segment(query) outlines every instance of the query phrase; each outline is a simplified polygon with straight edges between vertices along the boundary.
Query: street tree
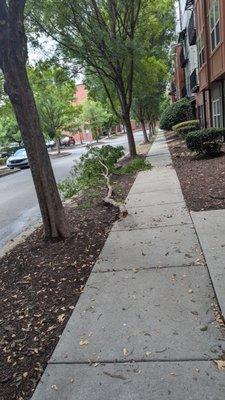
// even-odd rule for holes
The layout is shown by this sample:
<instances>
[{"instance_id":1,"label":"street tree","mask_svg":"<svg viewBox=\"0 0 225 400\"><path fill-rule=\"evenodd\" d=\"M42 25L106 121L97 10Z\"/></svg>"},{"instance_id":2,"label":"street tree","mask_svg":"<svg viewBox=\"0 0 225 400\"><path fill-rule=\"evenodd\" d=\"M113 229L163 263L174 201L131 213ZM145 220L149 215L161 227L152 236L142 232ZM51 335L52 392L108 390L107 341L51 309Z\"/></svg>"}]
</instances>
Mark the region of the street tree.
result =
<instances>
[{"instance_id":1,"label":"street tree","mask_svg":"<svg viewBox=\"0 0 225 400\"><path fill-rule=\"evenodd\" d=\"M92 100L89 100L85 102L83 106L81 118L83 126L91 131L94 139L98 142L99 138L100 135L104 126L108 123L110 116L107 111L108 110L104 109L100 102L96 102Z\"/></svg>"},{"instance_id":2,"label":"street tree","mask_svg":"<svg viewBox=\"0 0 225 400\"><path fill-rule=\"evenodd\" d=\"M149 133L151 132L154 125L155 121L159 115L160 104L162 96L165 90L166 81L167 77L167 66L163 61L153 56L144 58L140 61L135 70L134 81L134 91L133 96L132 111L134 116L140 123L142 127L144 142L145 143L149 142L146 126L146 121L149 126Z\"/></svg>"},{"instance_id":3,"label":"street tree","mask_svg":"<svg viewBox=\"0 0 225 400\"><path fill-rule=\"evenodd\" d=\"M29 81L26 66L28 57L27 44L27 39L24 24L24 15L26 0L0 0L0 65L4 78L4 87L12 105L27 153L37 195L44 224L45 236L49 238L64 238L68 236L69 232L64 211L57 187L46 146L44 137L41 131L41 127L36 105Z\"/></svg>"},{"instance_id":4,"label":"street tree","mask_svg":"<svg viewBox=\"0 0 225 400\"><path fill-rule=\"evenodd\" d=\"M39 61L35 67L29 67L29 76L37 104L42 128L44 135L48 138L55 140L58 153L60 153L60 140L63 132L73 128L73 125L75 121L76 114L76 109L72 104L75 93L75 83L70 78L68 71L57 64L58 63L54 60Z\"/></svg>"},{"instance_id":5,"label":"street tree","mask_svg":"<svg viewBox=\"0 0 225 400\"><path fill-rule=\"evenodd\" d=\"M30 12L32 25L35 22L40 31L48 34L58 43L64 55L77 62L83 67L89 67L98 77L107 94L113 110L120 120L121 117L126 128L131 156L136 156L136 148L131 124L130 113L133 89L134 59L140 48L140 43L137 43L135 36L139 19L140 9L145 6L145 0L121 0L115 1L109 0L105 1L87 0L42 0L38 2L31 2L31 8ZM109 84L113 85L120 104L121 114L115 105L109 88Z\"/></svg>"}]
</instances>

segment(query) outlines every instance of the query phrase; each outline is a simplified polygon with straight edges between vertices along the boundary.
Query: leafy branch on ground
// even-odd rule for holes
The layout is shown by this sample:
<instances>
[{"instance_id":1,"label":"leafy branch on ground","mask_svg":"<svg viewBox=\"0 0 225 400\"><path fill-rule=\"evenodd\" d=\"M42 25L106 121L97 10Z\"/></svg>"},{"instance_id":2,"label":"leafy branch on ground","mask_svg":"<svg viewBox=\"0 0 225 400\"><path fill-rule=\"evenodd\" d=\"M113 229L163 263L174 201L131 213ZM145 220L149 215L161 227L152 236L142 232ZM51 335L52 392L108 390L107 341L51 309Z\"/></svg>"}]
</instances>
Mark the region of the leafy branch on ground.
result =
<instances>
[{"instance_id":1,"label":"leafy branch on ground","mask_svg":"<svg viewBox=\"0 0 225 400\"><path fill-rule=\"evenodd\" d=\"M119 208L122 215L127 214L124 204L119 203L112 199L113 193L113 188L111 182L111 177L113 174L117 175L130 174L132 173L150 169L151 165L142 157L137 157L123 166L119 166L118 162L124 155L124 151L122 146L115 147L108 145L101 148L93 147L89 148L86 154L82 155L80 162L75 164L68 178L59 183L59 188L63 196L67 199L79 194L81 192L92 190L96 191L105 186L108 188L108 194L103 200Z\"/></svg>"}]
</instances>

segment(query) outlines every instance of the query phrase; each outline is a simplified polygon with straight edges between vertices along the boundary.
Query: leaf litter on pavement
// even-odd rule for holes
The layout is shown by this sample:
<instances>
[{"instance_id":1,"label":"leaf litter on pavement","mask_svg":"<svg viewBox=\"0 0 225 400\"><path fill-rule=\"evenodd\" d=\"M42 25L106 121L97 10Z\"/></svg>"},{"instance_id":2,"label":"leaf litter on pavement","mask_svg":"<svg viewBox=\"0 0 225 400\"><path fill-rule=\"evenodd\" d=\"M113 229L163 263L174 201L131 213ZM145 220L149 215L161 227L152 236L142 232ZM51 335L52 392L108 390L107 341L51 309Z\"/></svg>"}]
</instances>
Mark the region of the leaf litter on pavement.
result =
<instances>
[{"instance_id":1,"label":"leaf litter on pavement","mask_svg":"<svg viewBox=\"0 0 225 400\"><path fill-rule=\"evenodd\" d=\"M1 301L0 308L0 343L3 350L0 354L0 400L29 400L38 381L79 298L84 289L87 280L114 222L118 219L118 210L112 206L108 206L101 200L105 195L104 188L97 198L88 195L80 196L68 206L66 210L72 234L65 242L53 241L43 241L41 227L29 237L1 259L0 280ZM118 196L125 199L134 181L136 174L116 176L113 180L115 197L118 189ZM88 339L81 338L80 346L88 346ZM57 390L54 384L52 390Z\"/></svg>"}]
</instances>

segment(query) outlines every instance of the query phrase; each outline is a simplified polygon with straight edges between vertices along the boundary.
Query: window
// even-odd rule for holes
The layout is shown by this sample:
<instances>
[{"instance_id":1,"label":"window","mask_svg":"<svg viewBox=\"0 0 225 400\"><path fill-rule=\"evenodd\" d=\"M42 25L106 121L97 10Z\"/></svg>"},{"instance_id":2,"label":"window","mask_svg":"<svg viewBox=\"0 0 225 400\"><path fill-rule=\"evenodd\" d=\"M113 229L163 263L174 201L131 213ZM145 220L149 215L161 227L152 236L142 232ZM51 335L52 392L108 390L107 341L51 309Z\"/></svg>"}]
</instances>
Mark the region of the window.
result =
<instances>
[{"instance_id":1,"label":"window","mask_svg":"<svg viewBox=\"0 0 225 400\"><path fill-rule=\"evenodd\" d=\"M222 101L222 90L221 85L217 85L212 91L212 112L213 122L213 126L217 128L221 128L223 125L223 120Z\"/></svg>"},{"instance_id":2,"label":"window","mask_svg":"<svg viewBox=\"0 0 225 400\"><path fill-rule=\"evenodd\" d=\"M205 62L205 48L204 33L202 32L199 38L197 43L198 51L198 56L199 68L203 67L202 66Z\"/></svg>"},{"instance_id":3,"label":"window","mask_svg":"<svg viewBox=\"0 0 225 400\"><path fill-rule=\"evenodd\" d=\"M221 116L222 118L221 111L222 113L221 106L221 99L216 99L218 100L213 100L212 103L213 121L213 126L217 128L220 128L221 126Z\"/></svg>"},{"instance_id":4,"label":"window","mask_svg":"<svg viewBox=\"0 0 225 400\"><path fill-rule=\"evenodd\" d=\"M220 17L219 4L219 0L213 0L213 3L210 11L209 22L210 20L210 24L211 44L211 49L212 51L216 48L220 41Z\"/></svg>"}]
</instances>

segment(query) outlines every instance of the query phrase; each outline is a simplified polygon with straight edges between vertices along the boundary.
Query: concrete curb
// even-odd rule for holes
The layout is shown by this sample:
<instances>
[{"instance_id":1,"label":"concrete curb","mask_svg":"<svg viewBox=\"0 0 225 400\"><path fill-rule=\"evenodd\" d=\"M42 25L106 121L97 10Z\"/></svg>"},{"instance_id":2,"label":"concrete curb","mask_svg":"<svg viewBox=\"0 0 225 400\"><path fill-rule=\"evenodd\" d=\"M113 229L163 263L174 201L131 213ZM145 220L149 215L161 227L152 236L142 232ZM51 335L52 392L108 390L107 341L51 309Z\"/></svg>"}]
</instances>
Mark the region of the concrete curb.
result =
<instances>
[{"instance_id":1,"label":"concrete curb","mask_svg":"<svg viewBox=\"0 0 225 400\"><path fill-rule=\"evenodd\" d=\"M21 169L13 170L14 171L6 169L6 172L2 174L1 172L0 174L0 178L13 174L14 174L21 171L19 170Z\"/></svg>"},{"instance_id":2,"label":"concrete curb","mask_svg":"<svg viewBox=\"0 0 225 400\"><path fill-rule=\"evenodd\" d=\"M33 226L26 229L23 232L13 239L11 239L6 245L5 244L1 250L0 248L0 259L5 256L5 255L11 251L18 245L22 243L37 229L42 226L42 220L39 219L39 220L32 225Z\"/></svg>"},{"instance_id":3,"label":"concrete curb","mask_svg":"<svg viewBox=\"0 0 225 400\"><path fill-rule=\"evenodd\" d=\"M7 243L4 245L2 249L0 249L0 259L15 248L18 245L22 243L33 233L39 228L42 226L42 220L40 217L37 221L32 224L33 225L27 228L17 236L13 239L12 239ZM73 198L66 200L63 203L64 207L66 205L69 205L76 197L75 195Z\"/></svg>"}]
</instances>

